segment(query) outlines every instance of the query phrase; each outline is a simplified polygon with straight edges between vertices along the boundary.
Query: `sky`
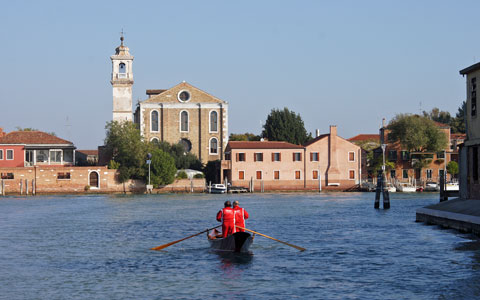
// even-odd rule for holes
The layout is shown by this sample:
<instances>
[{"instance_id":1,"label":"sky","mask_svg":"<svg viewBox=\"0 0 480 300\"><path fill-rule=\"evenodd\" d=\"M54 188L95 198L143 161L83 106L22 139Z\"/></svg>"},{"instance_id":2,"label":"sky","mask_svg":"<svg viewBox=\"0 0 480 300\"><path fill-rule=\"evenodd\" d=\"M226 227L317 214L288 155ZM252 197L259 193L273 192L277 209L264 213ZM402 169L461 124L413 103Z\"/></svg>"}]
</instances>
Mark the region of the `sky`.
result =
<instances>
[{"instance_id":1,"label":"sky","mask_svg":"<svg viewBox=\"0 0 480 300\"><path fill-rule=\"evenodd\" d=\"M398 113L419 113L437 107L454 115L466 97L465 80L458 71L480 61L480 41L477 30L480 1L388 1L303 1L245 1L0 1L0 57L2 65L0 75L0 126L6 132L28 127L55 133L59 137L72 141L78 149L95 149L104 142L106 122L112 120L111 56L120 42L120 31L125 31L125 42L134 58L133 102L146 100L146 89L166 89L185 81L229 103L229 133L260 133L270 110L287 108L301 116L308 132L328 133L330 125L337 125L339 135L347 139L361 133L377 133L384 117L388 122Z\"/></svg>"}]
</instances>

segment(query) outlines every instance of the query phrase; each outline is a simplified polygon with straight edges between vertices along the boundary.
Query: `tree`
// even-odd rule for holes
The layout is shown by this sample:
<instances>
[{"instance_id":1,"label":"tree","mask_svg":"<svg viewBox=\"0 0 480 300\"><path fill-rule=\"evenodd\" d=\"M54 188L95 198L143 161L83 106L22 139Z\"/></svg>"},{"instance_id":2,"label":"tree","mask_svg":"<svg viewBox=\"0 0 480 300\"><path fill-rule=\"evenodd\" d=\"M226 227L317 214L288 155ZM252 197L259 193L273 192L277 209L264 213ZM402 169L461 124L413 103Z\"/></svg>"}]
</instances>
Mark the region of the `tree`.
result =
<instances>
[{"instance_id":1,"label":"tree","mask_svg":"<svg viewBox=\"0 0 480 300\"><path fill-rule=\"evenodd\" d=\"M455 177L459 172L459 170L458 163L455 161L450 161L447 165L447 167L446 168L448 173Z\"/></svg>"},{"instance_id":2,"label":"tree","mask_svg":"<svg viewBox=\"0 0 480 300\"><path fill-rule=\"evenodd\" d=\"M158 148L151 152L152 156L151 161L151 184L158 188L161 185L166 185L172 183L174 180L176 171L175 162L172 156L168 153ZM148 167L146 164L145 172L148 173Z\"/></svg>"},{"instance_id":3,"label":"tree","mask_svg":"<svg viewBox=\"0 0 480 300\"><path fill-rule=\"evenodd\" d=\"M452 130L452 133L464 133L466 132L465 127L465 117L466 103L464 100L461 105L460 105L456 114L455 118L452 118L450 125Z\"/></svg>"},{"instance_id":4,"label":"tree","mask_svg":"<svg viewBox=\"0 0 480 300\"><path fill-rule=\"evenodd\" d=\"M448 144L447 137L436 125L433 121L426 117L422 117L418 115L402 114L397 114L387 127L390 131L388 135L388 140L393 142L398 141L406 150L418 152L438 152L444 150Z\"/></svg>"},{"instance_id":5,"label":"tree","mask_svg":"<svg viewBox=\"0 0 480 300\"><path fill-rule=\"evenodd\" d=\"M449 112L445 111L440 111L440 109L435 107L429 112L423 111L424 118L425 117L426 117L434 121L445 124L450 124L452 119L452 118Z\"/></svg>"},{"instance_id":6,"label":"tree","mask_svg":"<svg viewBox=\"0 0 480 300\"><path fill-rule=\"evenodd\" d=\"M301 145L311 139L311 134L308 135L301 117L294 112L284 108L283 110L273 109L268 116L263 128L262 136L273 141L285 141L294 144Z\"/></svg>"},{"instance_id":7,"label":"tree","mask_svg":"<svg viewBox=\"0 0 480 300\"><path fill-rule=\"evenodd\" d=\"M163 141L161 142L150 143L149 146L150 149L156 149L154 148L160 149L170 154L174 158L176 169L192 169L196 170L201 171L203 170L203 166L202 162L198 159L196 155L185 151L185 147L181 144L170 144L167 142Z\"/></svg>"},{"instance_id":8,"label":"tree","mask_svg":"<svg viewBox=\"0 0 480 300\"><path fill-rule=\"evenodd\" d=\"M229 141L260 141L261 137L252 133L237 134L231 133L229 137Z\"/></svg>"},{"instance_id":9,"label":"tree","mask_svg":"<svg viewBox=\"0 0 480 300\"><path fill-rule=\"evenodd\" d=\"M132 122L122 122L112 121L107 123L106 127L105 150L106 155L112 158L117 163L119 174L119 181L124 182L130 179L145 179L145 170L144 166L146 158L146 145L142 140L140 132Z\"/></svg>"}]
</instances>

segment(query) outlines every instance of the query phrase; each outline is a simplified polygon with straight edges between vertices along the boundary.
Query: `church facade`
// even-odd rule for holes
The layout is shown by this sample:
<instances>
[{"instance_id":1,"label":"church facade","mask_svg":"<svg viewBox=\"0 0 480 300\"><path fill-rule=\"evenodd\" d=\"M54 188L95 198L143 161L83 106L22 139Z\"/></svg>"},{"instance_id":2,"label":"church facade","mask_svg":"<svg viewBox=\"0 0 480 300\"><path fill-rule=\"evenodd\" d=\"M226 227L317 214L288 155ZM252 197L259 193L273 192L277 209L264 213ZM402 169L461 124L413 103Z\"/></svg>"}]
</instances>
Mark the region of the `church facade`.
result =
<instances>
[{"instance_id":1,"label":"church facade","mask_svg":"<svg viewBox=\"0 0 480 300\"><path fill-rule=\"evenodd\" d=\"M164 141L173 144L182 144L187 152L194 154L204 163L214 160L221 160L228 141L228 103L193 86L186 82L182 82L168 89L146 90L148 97L145 101L139 101L133 114L132 120L132 97L133 75L132 68L133 56L129 54L129 49L123 45L123 35L120 46L116 48L116 54L110 57L112 61L113 117L114 121L133 121L138 127L145 141L154 142Z\"/></svg>"}]
</instances>

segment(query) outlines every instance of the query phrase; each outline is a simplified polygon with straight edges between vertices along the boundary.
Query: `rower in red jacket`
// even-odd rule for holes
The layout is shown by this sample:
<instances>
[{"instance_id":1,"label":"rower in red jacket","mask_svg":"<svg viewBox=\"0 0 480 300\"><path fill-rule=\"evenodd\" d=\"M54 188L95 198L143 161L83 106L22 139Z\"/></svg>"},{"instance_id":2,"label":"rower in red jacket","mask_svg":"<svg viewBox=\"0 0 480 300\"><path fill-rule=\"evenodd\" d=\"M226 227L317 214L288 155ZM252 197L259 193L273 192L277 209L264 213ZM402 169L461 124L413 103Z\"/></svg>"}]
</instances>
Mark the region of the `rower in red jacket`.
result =
<instances>
[{"instance_id":1,"label":"rower in red jacket","mask_svg":"<svg viewBox=\"0 0 480 300\"><path fill-rule=\"evenodd\" d=\"M235 233L235 214L230 201L226 201L224 204L225 207L217 213L217 221L222 222L222 235L224 238L231 234Z\"/></svg>"},{"instance_id":2,"label":"rower in red jacket","mask_svg":"<svg viewBox=\"0 0 480 300\"><path fill-rule=\"evenodd\" d=\"M235 200L233 203L233 209L235 212L235 225L237 225L245 228L245 220L249 218L249 215L247 211L239 206L239 202ZM235 227L236 232L243 232L246 230L239 228Z\"/></svg>"}]
</instances>

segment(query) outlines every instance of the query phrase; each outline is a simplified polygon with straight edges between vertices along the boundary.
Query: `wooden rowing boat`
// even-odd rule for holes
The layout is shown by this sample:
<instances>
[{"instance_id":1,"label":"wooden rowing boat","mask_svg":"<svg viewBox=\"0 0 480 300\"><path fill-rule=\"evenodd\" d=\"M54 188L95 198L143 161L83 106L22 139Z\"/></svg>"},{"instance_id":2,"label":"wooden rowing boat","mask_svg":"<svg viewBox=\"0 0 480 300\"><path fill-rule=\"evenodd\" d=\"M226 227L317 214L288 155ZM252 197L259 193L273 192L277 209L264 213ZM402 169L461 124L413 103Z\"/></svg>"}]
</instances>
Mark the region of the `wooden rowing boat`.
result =
<instances>
[{"instance_id":1,"label":"wooden rowing boat","mask_svg":"<svg viewBox=\"0 0 480 300\"><path fill-rule=\"evenodd\" d=\"M244 253L248 253L249 248L253 242L254 237L250 233L246 232L237 232L225 238L214 238L213 239L211 235L207 235L210 246L213 250L220 251L235 252Z\"/></svg>"}]
</instances>

